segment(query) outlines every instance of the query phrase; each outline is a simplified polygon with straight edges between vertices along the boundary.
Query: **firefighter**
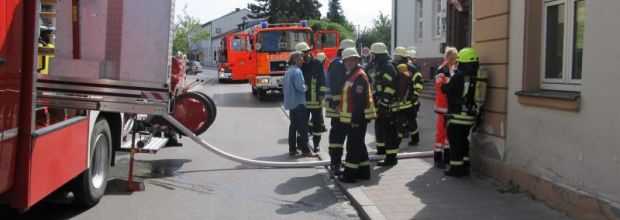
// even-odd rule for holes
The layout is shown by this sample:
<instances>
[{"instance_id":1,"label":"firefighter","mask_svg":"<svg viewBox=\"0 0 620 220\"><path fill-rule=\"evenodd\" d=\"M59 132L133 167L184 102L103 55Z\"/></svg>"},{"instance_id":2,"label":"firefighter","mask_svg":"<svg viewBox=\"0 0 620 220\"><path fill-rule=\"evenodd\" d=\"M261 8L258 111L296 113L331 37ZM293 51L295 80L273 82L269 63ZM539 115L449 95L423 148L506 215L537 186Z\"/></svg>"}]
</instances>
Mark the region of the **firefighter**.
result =
<instances>
[{"instance_id":1,"label":"firefighter","mask_svg":"<svg viewBox=\"0 0 620 220\"><path fill-rule=\"evenodd\" d=\"M346 80L346 69L342 60L342 53L345 48L355 48L355 42L349 38L341 41L339 50L337 51L337 55L330 63L326 75L326 85L327 83L329 93L326 97L326 116L331 119L331 127L329 133L329 154L331 159L330 168L335 177L341 174L340 170L346 135L346 132L343 126L340 122L339 107L342 89Z\"/></svg>"},{"instance_id":2,"label":"firefighter","mask_svg":"<svg viewBox=\"0 0 620 220\"><path fill-rule=\"evenodd\" d=\"M46 48L48 52L44 55L38 54L37 71L42 74L49 74L51 63L51 59L54 58L54 52L49 52L55 50L54 39L54 28L42 27L40 35L38 42L38 48Z\"/></svg>"},{"instance_id":3,"label":"firefighter","mask_svg":"<svg viewBox=\"0 0 620 220\"><path fill-rule=\"evenodd\" d=\"M306 106L310 117L309 130L312 136L313 144L315 153L320 150L319 143L320 145L321 136L323 132L327 131L324 124L323 115L323 103L322 105L327 88L325 85L325 76L323 63L314 57L310 55L311 48L309 46L306 42L301 42L296 45L295 50L304 53L304 63L301 69L308 89L306 93Z\"/></svg>"},{"instance_id":4,"label":"firefighter","mask_svg":"<svg viewBox=\"0 0 620 220\"><path fill-rule=\"evenodd\" d=\"M448 104L446 96L441 90L441 86L448 81L455 72L458 53L457 49L453 47L447 47L444 56L444 62L437 70L435 76L435 81L434 85L437 90L435 101L434 112L438 114L437 116L436 127L435 143L433 147L434 151L434 164L436 168L444 169L445 165L449 164L450 158L450 149L447 137L447 125L445 121L445 115L448 110Z\"/></svg>"},{"instance_id":5,"label":"firefighter","mask_svg":"<svg viewBox=\"0 0 620 220\"><path fill-rule=\"evenodd\" d=\"M394 122L395 116L390 107L393 105L396 92L396 88L397 72L395 67L389 61L389 57L387 48L385 44L380 42L371 44L371 62L367 68L367 71L370 75L371 85L374 92L373 97L377 105L377 119L375 123L375 132L377 147L377 155L386 155L385 160L377 163L378 166L393 166L397 164L397 160L396 156L399 148L398 143L398 136L396 126Z\"/></svg>"},{"instance_id":6,"label":"firefighter","mask_svg":"<svg viewBox=\"0 0 620 220\"><path fill-rule=\"evenodd\" d=\"M399 67L398 90L398 95L399 103L394 105L399 107L392 110L400 111L397 124L399 127L399 138L410 136L409 146L417 146L419 142L419 129L417 123L417 113L420 107L419 97L421 92L423 89L422 75L414 65L409 61L415 59L415 51L408 51L403 47L396 47L393 59L394 65Z\"/></svg>"},{"instance_id":7,"label":"firefighter","mask_svg":"<svg viewBox=\"0 0 620 220\"><path fill-rule=\"evenodd\" d=\"M475 81L479 66L479 57L476 51L471 48L464 48L459 52L457 70L447 83L442 85L442 90L446 95L448 99L448 111L446 115L448 122L448 139L451 147L450 156L450 168L443 173L448 176L459 177L469 174L469 143L468 139L472 126L474 125L478 109L474 100L475 90Z\"/></svg>"},{"instance_id":8,"label":"firefighter","mask_svg":"<svg viewBox=\"0 0 620 220\"><path fill-rule=\"evenodd\" d=\"M365 142L365 135L368 122L376 117L374 103L368 78L364 71L359 67L360 57L355 48L348 48L343 50L342 55L343 60L346 71L346 80L342 88L339 109L340 121L345 131L347 140L346 147L347 152L345 160L343 175L338 177L339 181L348 183L355 182L357 179L366 180L370 179L370 166L368 154Z\"/></svg>"}]
</instances>

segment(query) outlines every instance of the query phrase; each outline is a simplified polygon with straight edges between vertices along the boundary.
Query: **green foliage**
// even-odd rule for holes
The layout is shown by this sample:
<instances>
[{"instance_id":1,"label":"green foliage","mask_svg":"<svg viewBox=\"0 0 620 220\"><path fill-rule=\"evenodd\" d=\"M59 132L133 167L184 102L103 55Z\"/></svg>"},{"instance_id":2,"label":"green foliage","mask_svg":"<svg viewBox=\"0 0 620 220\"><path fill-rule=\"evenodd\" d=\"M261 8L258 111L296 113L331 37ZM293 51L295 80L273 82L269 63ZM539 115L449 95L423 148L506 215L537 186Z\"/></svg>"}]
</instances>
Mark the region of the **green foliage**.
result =
<instances>
[{"instance_id":1,"label":"green foliage","mask_svg":"<svg viewBox=\"0 0 620 220\"><path fill-rule=\"evenodd\" d=\"M308 20L308 25L314 30L312 31L325 30L335 30L339 32L340 34L340 38L343 39L353 39L353 34L355 30L354 30L352 25L348 26L345 26L338 23L333 22L326 20Z\"/></svg>"},{"instance_id":2,"label":"green foliage","mask_svg":"<svg viewBox=\"0 0 620 220\"><path fill-rule=\"evenodd\" d=\"M322 16L318 8L323 7L318 0L255 0L257 3L249 3L248 8L251 12L250 18L255 19L264 18L268 18L268 22L273 23L295 23L301 20L318 19Z\"/></svg>"},{"instance_id":3,"label":"green foliage","mask_svg":"<svg viewBox=\"0 0 620 220\"><path fill-rule=\"evenodd\" d=\"M381 42L385 43L388 48L391 48L391 19L389 16L385 15L381 12L380 12L379 16L373 20L373 24L370 28L366 28L358 33L357 40L358 46L360 43L365 47L370 47L371 44L377 42Z\"/></svg>"},{"instance_id":4,"label":"green foliage","mask_svg":"<svg viewBox=\"0 0 620 220\"><path fill-rule=\"evenodd\" d=\"M173 27L173 53L180 51L187 54L189 49L189 45L190 45L202 40L207 40L209 37L209 32L202 28L199 19L188 15L187 12L187 6L186 4L183 10L183 14L177 16L177 18Z\"/></svg>"},{"instance_id":5,"label":"green foliage","mask_svg":"<svg viewBox=\"0 0 620 220\"><path fill-rule=\"evenodd\" d=\"M346 19L345 17L339 0L329 0L329 4L328 6L329 8L326 17L329 20L336 23L343 24L343 25L347 23Z\"/></svg>"}]
</instances>

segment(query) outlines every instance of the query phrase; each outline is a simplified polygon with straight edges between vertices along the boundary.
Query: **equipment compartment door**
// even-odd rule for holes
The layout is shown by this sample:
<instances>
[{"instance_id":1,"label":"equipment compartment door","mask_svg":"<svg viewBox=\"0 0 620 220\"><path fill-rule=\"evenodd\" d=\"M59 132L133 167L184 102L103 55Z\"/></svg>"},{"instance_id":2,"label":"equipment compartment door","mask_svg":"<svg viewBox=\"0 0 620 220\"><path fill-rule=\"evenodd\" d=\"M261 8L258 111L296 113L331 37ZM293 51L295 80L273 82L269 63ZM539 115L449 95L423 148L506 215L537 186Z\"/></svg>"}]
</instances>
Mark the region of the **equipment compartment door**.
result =
<instances>
[{"instance_id":1,"label":"equipment compartment door","mask_svg":"<svg viewBox=\"0 0 620 220\"><path fill-rule=\"evenodd\" d=\"M340 37L339 32L332 30L324 30L315 32L315 43L316 53L322 52L325 53L329 60L330 61L336 56L340 41ZM330 62L325 62L328 63Z\"/></svg>"},{"instance_id":2,"label":"equipment compartment door","mask_svg":"<svg viewBox=\"0 0 620 220\"><path fill-rule=\"evenodd\" d=\"M249 34L244 33L240 33L227 36L228 40L228 58L229 66L231 70L233 80L243 80L247 79L251 74L255 74L257 70L256 57L254 54L252 40Z\"/></svg>"}]
</instances>

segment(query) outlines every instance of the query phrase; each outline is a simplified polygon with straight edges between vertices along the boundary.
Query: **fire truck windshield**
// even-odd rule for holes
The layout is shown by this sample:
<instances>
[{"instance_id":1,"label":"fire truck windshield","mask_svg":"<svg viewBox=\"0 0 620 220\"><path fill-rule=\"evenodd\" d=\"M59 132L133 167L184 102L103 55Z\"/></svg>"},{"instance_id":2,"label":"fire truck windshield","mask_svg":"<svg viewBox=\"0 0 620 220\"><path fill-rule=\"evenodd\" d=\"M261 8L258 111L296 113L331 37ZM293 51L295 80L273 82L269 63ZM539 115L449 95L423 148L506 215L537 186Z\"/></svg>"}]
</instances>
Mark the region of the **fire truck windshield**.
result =
<instances>
[{"instance_id":1,"label":"fire truck windshield","mask_svg":"<svg viewBox=\"0 0 620 220\"><path fill-rule=\"evenodd\" d=\"M257 42L261 44L261 48L257 52L290 52L294 50L296 44L302 42L309 42L310 38L310 31L299 30L289 31L271 31L259 32Z\"/></svg>"}]
</instances>

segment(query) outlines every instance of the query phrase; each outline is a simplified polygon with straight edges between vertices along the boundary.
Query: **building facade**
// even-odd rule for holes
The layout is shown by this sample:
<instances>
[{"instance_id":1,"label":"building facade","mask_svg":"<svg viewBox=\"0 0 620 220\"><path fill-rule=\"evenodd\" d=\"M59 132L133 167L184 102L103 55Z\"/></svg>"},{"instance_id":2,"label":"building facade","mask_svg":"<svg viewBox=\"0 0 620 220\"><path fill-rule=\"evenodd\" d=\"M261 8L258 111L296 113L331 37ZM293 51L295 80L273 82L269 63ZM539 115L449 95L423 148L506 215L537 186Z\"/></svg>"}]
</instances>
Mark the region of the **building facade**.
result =
<instances>
[{"instance_id":1,"label":"building facade","mask_svg":"<svg viewBox=\"0 0 620 220\"><path fill-rule=\"evenodd\" d=\"M393 47L402 46L406 47L415 46L417 50L417 55L418 59L416 65L421 71L425 80L432 79L435 69L443 62L443 52L446 40L446 28L447 22L446 18L447 4L446 0L392 0L392 40L391 44Z\"/></svg>"},{"instance_id":2,"label":"building facade","mask_svg":"<svg viewBox=\"0 0 620 220\"><path fill-rule=\"evenodd\" d=\"M494 178L504 183L517 185L519 190L530 193L535 199L540 200L574 217L582 219L620 219L620 136L618 132L620 125L620 98L614 93L620 81L620 75L614 71L619 54L620 25L619 20L620 1L550 0L450 0L447 8L469 8L452 14L448 13L448 30L459 30L459 33L448 31L448 44L457 42L463 33L468 33L471 40L469 44L479 52L482 66L490 71L490 85L484 123L472 137L472 162L477 173ZM470 30L462 30L465 23L471 22ZM470 18L464 21L453 17Z\"/></svg>"},{"instance_id":3,"label":"building facade","mask_svg":"<svg viewBox=\"0 0 620 220\"><path fill-rule=\"evenodd\" d=\"M217 52L220 46L220 41L224 38L226 34L235 32L239 30L239 25L249 22L248 14L251 12L247 9L241 9L237 8L236 10L202 25L203 28L209 32L209 40L200 41L190 46L190 57L201 62L202 66L217 67Z\"/></svg>"}]
</instances>

